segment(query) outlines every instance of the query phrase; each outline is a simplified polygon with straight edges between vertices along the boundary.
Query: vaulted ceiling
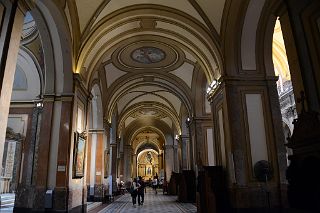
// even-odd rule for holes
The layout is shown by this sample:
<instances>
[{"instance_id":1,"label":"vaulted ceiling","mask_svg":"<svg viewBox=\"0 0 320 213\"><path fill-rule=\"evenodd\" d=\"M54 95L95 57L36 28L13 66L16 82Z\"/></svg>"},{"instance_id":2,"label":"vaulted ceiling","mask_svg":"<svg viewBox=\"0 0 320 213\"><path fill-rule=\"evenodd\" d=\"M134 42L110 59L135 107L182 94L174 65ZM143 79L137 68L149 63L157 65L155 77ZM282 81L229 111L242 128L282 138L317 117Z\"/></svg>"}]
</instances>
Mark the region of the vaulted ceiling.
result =
<instances>
[{"instance_id":1,"label":"vaulted ceiling","mask_svg":"<svg viewBox=\"0 0 320 213\"><path fill-rule=\"evenodd\" d=\"M219 78L222 63L219 46L219 35L222 16L225 0L214 1L208 0L137 0L133 1L121 0L75 0L65 2L65 13L71 30L74 44L79 48L75 60L75 69L85 80L88 87L94 82L101 85L104 116L110 123L113 115L118 114L119 129L126 128L134 121L147 119L160 120L177 133L181 134L181 120L182 114L192 116L194 112L194 106L192 95L197 87L203 87L207 85L196 85L195 78L201 71L209 83L215 79Z\"/></svg>"},{"instance_id":2,"label":"vaulted ceiling","mask_svg":"<svg viewBox=\"0 0 320 213\"><path fill-rule=\"evenodd\" d=\"M123 0L58 0L53 2L63 8L65 14L64 21L69 27L73 48L73 71L80 74L87 88L92 91L94 96L101 97L97 105L101 106L95 116L99 118L96 127L101 127L103 118L110 122L116 121L112 118L116 115L118 135L128 129L132 132L150 126L164 130L172 129L171 133L182 134L185 119L196 114L196 108L202 108L204 117L210 113L210 108L206 99L206 87L216 80L220 78L223 67L221 48L223 42L220 36L224 36L221 25L225 22L229 5L225 0L137 0L133 1ZM38 36L37 26L31 15L27 13L23 30L22 41L23 45L33 51L39 62L39 67L43 70L44 59L41 50L41 36ZM280 26L277 22L275 29L273 47L275 70L286 80L290 80L289 69ZM263 4L259 3L262 9Z\"/></svg>"},{"instance_id":3,"label":"vaulted ceiling","mask_svg":"<svg viewBox=\"0 0 320 213\"><path fill-rule=\"evenodd\" d=\"M72 0L63 2L76 53L75 62L75 72L79 72L89 87L98 82L101 89L104 117L110 122L113 115L118 114L118 128L125 128L135 121L141 119L161 120L170 128L181 134L181 116L193 116L195 104L192 97L193 91L207 85L198 85L196 78L200 73L205 76L208 83L219 77L222 66L219 35L225 0L157 0L137 0L133 1L123 0Z\"/></svg>"}]
</instances>

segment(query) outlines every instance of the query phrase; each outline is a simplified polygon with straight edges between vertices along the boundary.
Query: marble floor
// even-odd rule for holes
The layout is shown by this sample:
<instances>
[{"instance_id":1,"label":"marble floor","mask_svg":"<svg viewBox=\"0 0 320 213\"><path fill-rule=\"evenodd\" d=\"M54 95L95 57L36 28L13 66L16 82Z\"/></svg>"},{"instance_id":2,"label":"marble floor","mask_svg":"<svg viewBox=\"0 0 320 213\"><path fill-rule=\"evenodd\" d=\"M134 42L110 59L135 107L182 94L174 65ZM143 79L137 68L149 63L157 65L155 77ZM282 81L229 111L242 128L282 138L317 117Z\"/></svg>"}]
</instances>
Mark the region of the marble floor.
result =
<instances>
[{"instance_id":1,"label":"marble floor","mask_svg":"<svg viewBox=\"0 0 320 213\"><path fill-rule=\"evenodd\" d=\"M196 207L189 203L180 203L176 202L177 198L176 196L163 195L160 191L156 194L151 189L147 189L145 196L144 206L138 206L138 204L134 207L132 203L130 194L126 194L121 197L114 202L103 209L98 213L124 213L128 212L133 213L139 212L148 213L170 213L168 212L177 213L196 213Z\"/></svg>"}]
</instances>

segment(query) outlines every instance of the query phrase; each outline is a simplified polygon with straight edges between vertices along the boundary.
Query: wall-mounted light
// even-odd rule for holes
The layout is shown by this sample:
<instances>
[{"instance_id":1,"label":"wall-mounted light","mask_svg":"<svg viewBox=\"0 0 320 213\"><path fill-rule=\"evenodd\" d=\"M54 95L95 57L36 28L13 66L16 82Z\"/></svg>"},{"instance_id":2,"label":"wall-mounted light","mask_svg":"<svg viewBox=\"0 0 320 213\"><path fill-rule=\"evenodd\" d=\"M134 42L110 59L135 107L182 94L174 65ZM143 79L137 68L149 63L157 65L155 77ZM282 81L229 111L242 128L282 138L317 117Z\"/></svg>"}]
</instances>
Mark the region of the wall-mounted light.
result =
<instances>
[{"instance_id":1,"label":"wall-mounted light","mask_svg":"<svg viewBox=\"0 0 320 213\"><path fill-rule=\"evenodd\" d=\"M36 108L41 109L43 108L43 100L40 98L33 100Z\"/></svg>"},{"instance_id":2,"label":"wall-mounted light","mask_svg":"<svg viewBox=\"0 0 320 213\"><path fill-rule=\"evenodd\" d=\"M187 127L188 126L189 126L191 121L192 120L188 117L186 120Z\"/></svg>"},{"instance_id":3,"label":"wall-mounted light","mask_svg":"<svg viewBox=\"0 0 320 213\"><path fill-rule=\"evenodd\" d=\"M220 82L219 81L214 79L208 87L206 92L208 93L206 94L209 94L215 90L220 84Z\"/></svg>"},{"instance_id":4,"label":"wall-mounted light","mask_svg":"<svg viewBox=\"0 0 320 213\"><path fill-rule=\"evenodd\" d=\"M175 135L175 139L178 140L179 140L179 135Z\"/></svg>"}]
</instances>

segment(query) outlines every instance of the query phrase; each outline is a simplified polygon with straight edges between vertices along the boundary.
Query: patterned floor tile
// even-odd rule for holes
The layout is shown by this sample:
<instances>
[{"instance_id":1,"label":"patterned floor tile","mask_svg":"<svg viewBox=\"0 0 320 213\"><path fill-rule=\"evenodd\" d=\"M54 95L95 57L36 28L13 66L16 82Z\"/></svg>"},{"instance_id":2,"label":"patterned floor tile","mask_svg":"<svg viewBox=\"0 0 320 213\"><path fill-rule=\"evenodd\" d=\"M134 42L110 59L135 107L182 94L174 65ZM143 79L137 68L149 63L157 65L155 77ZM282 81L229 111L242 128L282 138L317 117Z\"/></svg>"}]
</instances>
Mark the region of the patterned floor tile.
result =
<instances>
[{"instance_id":1,"label":"patterned floor tile","mask_svg":"<svg viewBox=\"0 0 320 213\"><path fill-rule=\"evenodd\" d=\"M169 212L176 213L197 213L196 208L194 205L187 203L179 203L176 201L178 197L174 196L164 195L161 193L155 194L150 188L145 195L145 201L143 206L136 205L135 208L132 203L130 194L126 194L118 199L117 200L100 211L99 213L124 213L128 212L133 213L171 213Z\"/></svg>"}]
</instances>

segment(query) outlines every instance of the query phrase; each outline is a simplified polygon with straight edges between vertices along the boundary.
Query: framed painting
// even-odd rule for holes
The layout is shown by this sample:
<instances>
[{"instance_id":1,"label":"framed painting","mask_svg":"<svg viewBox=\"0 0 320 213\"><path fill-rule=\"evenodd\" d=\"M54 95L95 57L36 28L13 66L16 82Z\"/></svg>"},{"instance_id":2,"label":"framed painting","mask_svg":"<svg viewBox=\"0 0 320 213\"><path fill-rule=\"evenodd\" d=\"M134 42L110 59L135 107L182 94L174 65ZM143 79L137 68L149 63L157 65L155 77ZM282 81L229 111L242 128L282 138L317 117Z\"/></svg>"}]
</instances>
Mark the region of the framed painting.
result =
<instances>
[{"instance_id":1,"label":"framed painting","mask_svg":"<svg viewBox=\"0 0 320 213\"><path fill-rule=\"evenodd\" d=\"M84 134L83 133L75 132L74 135L74 150L73 169L73 178L81 178L84 176L84 172L86 149L86 138Z\"/></svg>"}]
</instances>

